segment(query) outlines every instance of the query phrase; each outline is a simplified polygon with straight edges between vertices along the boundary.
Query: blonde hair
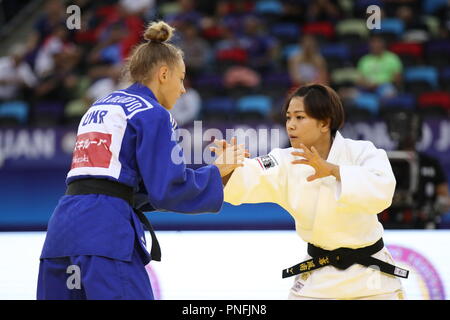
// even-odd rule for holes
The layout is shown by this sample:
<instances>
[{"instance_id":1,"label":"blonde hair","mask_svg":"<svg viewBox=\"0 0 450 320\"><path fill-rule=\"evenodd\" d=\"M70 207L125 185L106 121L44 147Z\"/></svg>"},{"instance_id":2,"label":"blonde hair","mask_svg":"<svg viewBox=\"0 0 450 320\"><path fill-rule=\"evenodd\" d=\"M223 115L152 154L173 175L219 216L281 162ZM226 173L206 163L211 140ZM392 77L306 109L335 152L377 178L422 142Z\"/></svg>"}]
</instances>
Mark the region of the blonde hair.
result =
<instances>
[{"instance_id":1,"label":"blonde hair","mask_svg":"<svg viewBox=\"0 0 450 320\"><path fill-rule=\"evenodd\" d=\"M165 63L170 67L176 64L180 59L183 59L183 54L182 50L169 42L174 33L175 29L162 20L157 22L151 22L148 26L143 36L146 41L135 48L129 58L125 67L125 71L128 78L133 82L145 83L150 79L153 69L160 63Z\"/></svg>"}]
</instances>

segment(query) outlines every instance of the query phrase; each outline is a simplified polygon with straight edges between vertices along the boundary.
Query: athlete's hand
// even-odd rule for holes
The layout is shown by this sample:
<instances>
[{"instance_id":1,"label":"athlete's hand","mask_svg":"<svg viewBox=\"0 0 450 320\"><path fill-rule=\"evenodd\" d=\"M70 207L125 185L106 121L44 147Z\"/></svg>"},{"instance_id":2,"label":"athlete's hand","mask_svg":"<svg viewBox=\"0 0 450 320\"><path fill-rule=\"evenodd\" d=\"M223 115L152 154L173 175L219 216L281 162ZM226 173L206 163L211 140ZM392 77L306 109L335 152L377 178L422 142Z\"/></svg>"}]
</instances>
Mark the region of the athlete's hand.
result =
<instances>
[{"instance_id":1,"label":"athlete's hand","mask_svg":"<svg viewBox=\"0 0 450 320\"><path fill-rule=\"evenodd\" d=\"M214 163L219 169L221 176L224 177L228 175L233 172L235 168L243 166L243 162L245 158L250 156L249 152L245 149L243 144L237 145L237 140L235 137L231 139L231 144L229 144L224 140L214 140L216 147L210 147L210 151L214 151L217 157Z\"/></svg>"},{"instance_id":2,"label":"athlete's hand","mask_svg":"<svg viewBox=\"0 0 450 320\"><path fill-rule=\"evenodd\" d=\"M311 150L307 148L304 144L300 144L300 147L304 152L298 151L291 152L292 155L296 156L300 156L305 159L298 159L291 162L293 164L305 164L311 166L315 169L315 174L307 177L307 181L311 181L331 175L336 177L337 180L340 181L339 166L337 166L328 162L321 157L316 149L312 145Z\"/></svg>"}]
</instances>

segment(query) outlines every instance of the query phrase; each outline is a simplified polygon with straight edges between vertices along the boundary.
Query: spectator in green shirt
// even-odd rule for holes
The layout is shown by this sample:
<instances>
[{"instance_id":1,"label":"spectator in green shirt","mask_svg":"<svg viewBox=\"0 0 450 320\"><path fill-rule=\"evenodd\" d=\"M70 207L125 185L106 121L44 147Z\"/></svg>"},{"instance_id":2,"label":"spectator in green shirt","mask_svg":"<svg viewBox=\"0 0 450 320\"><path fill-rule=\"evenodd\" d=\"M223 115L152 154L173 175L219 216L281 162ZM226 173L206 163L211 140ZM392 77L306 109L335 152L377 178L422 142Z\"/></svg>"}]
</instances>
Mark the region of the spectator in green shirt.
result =
<instances>
[{"instance_id":1,"label":"spectator in green shirt","mask_svg":"<svg viewBox=\"0 0 450 320\"><path fill-rule=\"evenodd\" d=\"M382 97L392 96L396 94L396 89L401 85L402 63L397 55L387 50L384 39L379 35L374 35L370 38L369 47L370 52L359 60L357 68L360 75L360 79L358 83L359 87L366 91L373 92Z\"/></svg>"}]
</instances>

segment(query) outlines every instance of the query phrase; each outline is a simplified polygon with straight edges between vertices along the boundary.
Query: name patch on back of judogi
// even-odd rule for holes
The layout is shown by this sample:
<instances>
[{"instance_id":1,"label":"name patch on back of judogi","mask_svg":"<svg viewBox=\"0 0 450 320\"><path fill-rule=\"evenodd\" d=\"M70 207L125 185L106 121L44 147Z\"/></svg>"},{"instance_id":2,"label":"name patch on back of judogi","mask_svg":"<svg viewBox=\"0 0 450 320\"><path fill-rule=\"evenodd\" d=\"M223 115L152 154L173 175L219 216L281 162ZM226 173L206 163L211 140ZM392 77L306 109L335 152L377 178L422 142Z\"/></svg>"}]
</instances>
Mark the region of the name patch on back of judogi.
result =
<instances>
[{"instance_id":1,"label":"name patch on back of judogi","mask_svg":"<svg viewBox=\"0 0 450 320\"><path fill-rule=\"evenodd\" d=\"M266 156L257 157L256 159L262 168L263 170L267 170L278 165L278 163L275 158L271 155L264 155Z\"/></svg>"}]
</instances>

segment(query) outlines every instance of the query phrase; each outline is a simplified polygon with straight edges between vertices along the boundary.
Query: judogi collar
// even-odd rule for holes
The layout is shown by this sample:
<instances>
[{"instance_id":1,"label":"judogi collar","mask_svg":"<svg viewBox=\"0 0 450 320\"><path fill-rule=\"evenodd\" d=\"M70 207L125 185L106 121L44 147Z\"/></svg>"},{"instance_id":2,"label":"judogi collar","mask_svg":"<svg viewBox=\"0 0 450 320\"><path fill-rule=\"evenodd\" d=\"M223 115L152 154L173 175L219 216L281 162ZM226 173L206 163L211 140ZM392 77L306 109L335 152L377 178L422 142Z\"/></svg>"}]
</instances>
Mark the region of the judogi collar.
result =
<instances>
[{"instance_id":1,"label":"judogi collar","mask_svg":"<svg viewBox=\"0 0 450 320\"><path fill-rule=\"evenodd\" d=\"M343 136L341 135L339 131L337 131L331 147L330 151L326 160L327 162L336 163L337 163L338 159L339 152L342 151L344 140Z\"/></svg>"},{"instance_id":2,"label":"judogi collar","mask_svg":"<svg viewBox=\"0 0 450 320\"><path fill-rule=\"evenodd\" d=\"M154 94L148 87L141 84L137 82L134 83L125 90L128 91L134 92L141 96L146 96L151 98L159 103L155 95Z\"/></svg>"}]
</instances>

